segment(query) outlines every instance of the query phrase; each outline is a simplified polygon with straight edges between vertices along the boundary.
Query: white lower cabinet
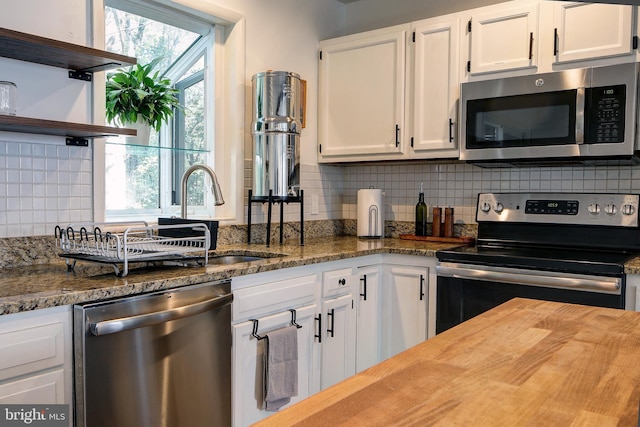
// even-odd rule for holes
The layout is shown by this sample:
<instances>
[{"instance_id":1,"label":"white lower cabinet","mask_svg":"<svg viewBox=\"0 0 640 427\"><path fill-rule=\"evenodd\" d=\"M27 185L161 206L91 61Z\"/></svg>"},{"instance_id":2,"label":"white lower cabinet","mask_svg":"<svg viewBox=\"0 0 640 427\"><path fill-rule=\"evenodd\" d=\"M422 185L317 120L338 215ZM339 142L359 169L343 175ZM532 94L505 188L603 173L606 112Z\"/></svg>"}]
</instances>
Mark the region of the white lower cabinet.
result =
<instances>
[{"instance_id":1,"label":"white lower cabinet","mask_svg":"<svg viewBox=\"0 0 640 427\"><path fill-rule=\"evenodd\" d=\"M429 287L435 273L435 259L415 256L381 254L251 275L232 279L232 288L234 296L232 325L233 341L232 408L234 426L247 426L273 414L262 409L263 393L263 343L252 336L254 325L253 319L257 320L258 335L291 323L291 309L295 309L297 322L303 327L298 330L298 396L291 400L291 404L336 383L426 339L427 335L427 304L435 291Z\"/></svg>"},{"instance_id":2,"label":"white lower cabinet","mask_svg":"<svg viewBox=\"0 0 640 427\"><path fill-rule=\"evenodd\" d=\"M353 307L353 295L349 294L327 300L322 303L322 313L323 317L322 330L322 346L321 389L324 389L355 374L355 354L356 344L355 311Z\"/></svg>"},{"instance_id":3,"label":"white lower cabinet","mask_svg":"<svg viewBox=\"0 0 640 427\"><path fill-rule=\"evenodd\" d=\"M65 398L65 373L64 369L56 369L56 370L30 375L29 376L0 384L0 404L32 404L39 403L43 404L60 403L70 403Z\"/></svg>"},{"instance_id":4,"label":"white lower cabinet","mask_svg":"<svg viewBox=\"0 0 640 427\"><path fill-rule=\"evenodd\" d=\"M239 426L247 426L260 420L273 413L262 410L264 391L263 373L264 341L252 337L253 327L253 321L245 321L232 326L233 340L233 424ZM314 304L296 309L296 322L303 327L298 330L298 395L290 400L292 404L309 396L318 391L318 375L320 371L317 365L319 358L317 354L318 346L314 344L315 320L319 308ZM287 311L267 316L258 318L259 334L288 325L291 321L291 313Z\"/></svg>"},{"instance_id":5,"label":"white lower cabinet","mask_svg":"<svg viewBox=\"0 0 640 427\"><path fill-rule=\"evenodd\" d=\"M633 311L640 311L640 274L629 274L626 276L625 299L625 309Z\"/></svg>"},{"instance_id":6,"label":"white lower cabinet","mask_svg":"<svg viewBox=\"0 0 640 427\"><path fill-rule=\"evenodd\" d=\"M323 271L322 288L321 339L322 357L321 380L321 389L324 389L356 373L356 312L354 303L355 279L352 266L333 270Z\"/></svg>"},{"instance_id":7,"label":"white lower cabinet","mask_svg":"<svg viewBox=\"0 0 640 427\"><path fill-rule=\"evenodd\" d=\"M69 425L73 424L72 371L72 330L70 306L65 306L0 316L0 379L0 404L69 404Z\"/></svg>"},{"instance_id":8,"label":"white lower cabinet","mask_svg":"<svg viewBox=\"0 0 640 427\"><path fill-rule=\"evenodd\" d=\"M241 277L232 279L232 289L234 296L232 311L232 425L237 426L247 426L269 416L274 413L263 409L264 341L253 337L254 325L253 319L257 321L257 336L263 336L265 332L289 325L292 321L292 314L289 310L295 310L296 323L302 326L298 331L298 395L292 399L289 405L309 396L320 390L320 347L317 343L317 318L320 308L317 303L320 297L320 279L314 268L301 267Z\"/></svg>"},{"instance_id":9,"label":"white lower cabinet","mask_svg":"<svg viewBox=\"0 0 640 427\"><path fill-rule=\"evenodd\" d=\"M358 275L358 290L355 296L356 306L356 335L357 339L356 352L356 372L359 372L381 362L380 350L381 316L380 303L381 269L381 265L369 265L356 268Z\"/></svg>"},{"instance_id":10,"label":"white lower cabinet","mask_svg":"<svg viewBox=\"0 0 640 427\"><path fill-rule=\"evenodd\" d=\"M432 269L428 258L413 257L398 257L391 261L386 261L383 267L384 273L384 283L382 287L383 310L382 323L382 355L383 359L391 357L427 339L428 311L430 299L430 275L435 268L435 261Z\"/></svg>"}]
</instances>

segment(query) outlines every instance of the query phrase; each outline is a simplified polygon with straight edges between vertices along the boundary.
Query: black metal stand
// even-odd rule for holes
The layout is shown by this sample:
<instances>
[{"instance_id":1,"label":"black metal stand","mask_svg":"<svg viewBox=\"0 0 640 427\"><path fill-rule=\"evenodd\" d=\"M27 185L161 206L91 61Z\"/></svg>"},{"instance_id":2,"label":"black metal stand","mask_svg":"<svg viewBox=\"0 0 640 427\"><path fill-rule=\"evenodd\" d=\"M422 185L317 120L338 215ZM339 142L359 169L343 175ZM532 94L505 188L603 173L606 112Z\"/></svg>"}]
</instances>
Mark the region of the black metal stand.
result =
<instances>
[{"instance_id":1,"label":"black metal stand","mask_svg":"<svg viewBox=\"0 0 640 427\"><path fill-rule=\"evenodd\" d=\"M300 203L300 246L304 246L304 203L303 190L299 190L299 196L295 197L274 197L270 189L268 197L260 196L253 196L251 188L248 192L248 207L247 228L248 232L247 239L248 244L251 244L251 221L252 203L268 203L267 224L266 246L270 247L271 233L272 205L276 203L280 205L280 229L279 242L282 246L284 239L284 229L283 225L284 219L284 204L295 203Z\"/></svg>"}]
</instances>

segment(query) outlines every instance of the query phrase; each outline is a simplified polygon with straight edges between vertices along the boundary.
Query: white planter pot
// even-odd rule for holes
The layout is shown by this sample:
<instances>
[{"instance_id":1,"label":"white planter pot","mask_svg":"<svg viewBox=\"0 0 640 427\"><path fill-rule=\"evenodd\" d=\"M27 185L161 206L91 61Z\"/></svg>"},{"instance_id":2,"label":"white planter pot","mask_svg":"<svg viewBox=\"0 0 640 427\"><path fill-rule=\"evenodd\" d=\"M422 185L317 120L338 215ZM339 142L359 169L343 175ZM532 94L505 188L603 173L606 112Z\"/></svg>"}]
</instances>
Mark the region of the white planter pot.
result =
<instances>
[{"instance_id":1,"label":"white planter pot","mask_svg":"<svg viewBox=\"0 0 640 427\"><path fill-rule=\"evenodd\" d=\"M127 124L126 127L134 129L137 131L137 136L126 136L126 144L145 145L145 146L149 145L149 141L151 129L151 126L146 123L139 121L135 123Z\"/></svg>"}]
</instances>

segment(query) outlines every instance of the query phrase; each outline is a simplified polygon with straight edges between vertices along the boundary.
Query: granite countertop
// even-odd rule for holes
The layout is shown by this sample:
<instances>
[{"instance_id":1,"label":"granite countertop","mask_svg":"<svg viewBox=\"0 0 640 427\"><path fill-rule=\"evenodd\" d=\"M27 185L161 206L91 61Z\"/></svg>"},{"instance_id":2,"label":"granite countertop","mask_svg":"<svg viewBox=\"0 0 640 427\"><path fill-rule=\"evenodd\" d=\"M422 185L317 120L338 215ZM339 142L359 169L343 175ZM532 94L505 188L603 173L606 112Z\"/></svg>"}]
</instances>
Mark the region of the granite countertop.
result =
<instances>
[{"instance_id":1,"label":"granite countertop","mask_svg":"<svg viewBox=\"0 0 640 427\"><path fill-rule=\"evenodd\" d=\"M640 255L639 255L632 258L625 263L624 270L625 274L640 274Z\"/></svg>"},{"instance_id":2,"label":"granite countertop","mask_svg":"<svg viewBox=\"0 0 640 427\"><path fill-rule=\"evenodd\" d=\"M306 246L292 245L273 245L268 248L263 245L223 245L209 255L255 255L269 258L260 261L246 262L230 265L215 265L183 267L131 267L128 276L121 278L116 276L111 266L78 261L73 271L68 271L63 259L55 263L3 269L0 279L0 314L8 314L50 307L95 301L188 285L287 268L381 253L393 253L409 255L434 256L437 250L459 246L454 243L419 242L389 238L381 240L364 240L353 237L332 237L304 242Z\"/></svg>"}]
</instances>

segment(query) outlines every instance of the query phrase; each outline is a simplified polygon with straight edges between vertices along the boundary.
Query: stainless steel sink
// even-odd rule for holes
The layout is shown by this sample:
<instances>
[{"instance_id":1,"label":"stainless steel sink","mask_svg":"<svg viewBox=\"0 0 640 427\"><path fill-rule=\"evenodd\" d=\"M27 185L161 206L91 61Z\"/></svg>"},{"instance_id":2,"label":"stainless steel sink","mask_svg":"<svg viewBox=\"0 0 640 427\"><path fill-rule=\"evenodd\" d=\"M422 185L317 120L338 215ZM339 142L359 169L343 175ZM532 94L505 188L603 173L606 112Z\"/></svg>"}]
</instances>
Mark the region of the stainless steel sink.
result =
<instances>
[{"instance_id":1,"label":"stainless steel sink","mask_svg":"<svg viewBox=\"0 0 640 427\"><path fill-rule=\"evenodd\" d=\"M239 263L264 260L267 258L257 256L239 255L224 255L220 256L209 257L208 264L219 265L229 265Z\"/></svg>"}]
</instances>

